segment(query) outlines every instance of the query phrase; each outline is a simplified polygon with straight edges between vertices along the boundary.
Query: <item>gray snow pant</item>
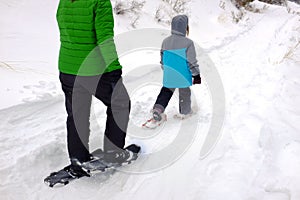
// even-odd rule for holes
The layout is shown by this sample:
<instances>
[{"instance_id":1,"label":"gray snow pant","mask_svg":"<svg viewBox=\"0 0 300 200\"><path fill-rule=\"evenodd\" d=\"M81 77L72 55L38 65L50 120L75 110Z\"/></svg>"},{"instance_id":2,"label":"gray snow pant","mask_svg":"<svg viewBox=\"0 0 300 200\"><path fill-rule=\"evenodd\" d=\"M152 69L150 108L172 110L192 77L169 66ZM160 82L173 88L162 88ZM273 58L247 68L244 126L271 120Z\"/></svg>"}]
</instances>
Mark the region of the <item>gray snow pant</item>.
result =
<instances>
[{"instance_id":1,"label":"gray snow pant","mask_svg":"<svg viewBox=\"0 0 300 200\"><path fill-rule=\"evenodd\" d=\"M158 96L154 106L153 109L160 111L160 113L163 113L167 106L175 90L175 88L170 88L162 87L162 88ZM191 91L189 87L187 88L179 88L179 112L182 114L187 114L191 112Z\"/></svg>"}]
</instances>

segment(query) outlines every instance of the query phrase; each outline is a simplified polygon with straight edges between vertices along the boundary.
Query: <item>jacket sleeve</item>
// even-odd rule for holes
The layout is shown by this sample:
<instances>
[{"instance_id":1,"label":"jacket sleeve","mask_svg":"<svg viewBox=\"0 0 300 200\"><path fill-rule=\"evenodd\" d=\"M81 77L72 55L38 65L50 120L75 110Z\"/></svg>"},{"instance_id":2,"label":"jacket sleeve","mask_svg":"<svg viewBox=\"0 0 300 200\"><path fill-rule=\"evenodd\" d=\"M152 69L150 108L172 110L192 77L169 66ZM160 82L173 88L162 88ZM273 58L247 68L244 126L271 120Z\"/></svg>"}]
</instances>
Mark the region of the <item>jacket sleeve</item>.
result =
<instances>
[{"instance_id":1,"label":"jacket sleeve","mask_svg":"<svg viewBox=\"0 0 300 200\"><path fill-rule=\"evenodd\" d=\"M163 55L164 51L163 48L163 44L162 44L160 52L160 61L162 71L164 68L163 59Z\"/></svg>"},{"instance_id":2,"label":"jacket sleeve","mask_svg":"<svg viewBox=\"0 0 300 200\"><path fill-rule=\"evenodd\" d=\"M187 59L189 67L193 76L197 76L196 75L200 74L200 72L198 62L196 58L196 53L194 44L191 40L191 42L187 49Z\"/></svg>"},{"instance_id":3,"label":"jacket sleeve","mask_svg":"<svg viewBox=\"0 0 300 200\"><path fill-rule=\"evenodd\" d=\"M114 20L112 10L112 6L109 0L103 1L98 0L97 3L95 11L95 28L97 44L99 48L107 68L109 65L116 64L113 62L118 62L118 57L115 44L114 41Z\"/></svg>"}]
</instances>

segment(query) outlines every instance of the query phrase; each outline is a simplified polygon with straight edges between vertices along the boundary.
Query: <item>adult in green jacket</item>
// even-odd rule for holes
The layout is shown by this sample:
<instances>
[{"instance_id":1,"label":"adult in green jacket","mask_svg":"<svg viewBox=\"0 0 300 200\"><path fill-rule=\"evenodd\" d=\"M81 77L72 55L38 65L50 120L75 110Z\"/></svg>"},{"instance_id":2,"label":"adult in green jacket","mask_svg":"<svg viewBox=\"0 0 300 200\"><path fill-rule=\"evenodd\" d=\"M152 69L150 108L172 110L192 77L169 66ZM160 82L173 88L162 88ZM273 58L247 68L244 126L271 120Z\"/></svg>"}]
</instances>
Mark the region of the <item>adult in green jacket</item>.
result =
<instances>
[{"instance_id":1,"label":"adult in green jacket","mask_svg":"<svg viewBox=\"0 0 300 200\"><path fill-rule=\"evenodd\" d=\"M127 127L129 118L130 102L128 94L122 82L121 69L113 38L114 34L114 19L110 0L60 0L57 12L57 19L59 27L61 44L59 56L59 63L60 79L65 97L65 104L68 116L67 119L67 141L68 151L71 162L70 168L72 168L80 174L81 170L78 166L78 163L86 162L91 158L89 150L89 138L90 132L89 127L90 123L89 121L92 97L93 95L107 106L107 114L105 134L103 146L106 153L112 158L117 158L112 161L119 162L128 158L129 154L124 148Z\"/></svg>"}]
</instances>

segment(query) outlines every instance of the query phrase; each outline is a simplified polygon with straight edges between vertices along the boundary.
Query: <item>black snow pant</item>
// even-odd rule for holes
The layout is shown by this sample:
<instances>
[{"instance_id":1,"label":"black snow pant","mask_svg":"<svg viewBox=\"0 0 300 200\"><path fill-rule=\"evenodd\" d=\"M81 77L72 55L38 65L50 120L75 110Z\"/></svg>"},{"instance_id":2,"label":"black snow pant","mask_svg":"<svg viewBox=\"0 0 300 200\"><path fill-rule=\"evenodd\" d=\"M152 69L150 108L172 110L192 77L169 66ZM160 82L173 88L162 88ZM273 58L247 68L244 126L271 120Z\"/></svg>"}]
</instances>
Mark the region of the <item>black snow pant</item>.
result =
<instances>
[{"instance_id":1,"label":"black snow pant","mask_svg":"<svg viewBox=\"0 0 300 200\"><path fill-rule=\"evenodd\" d=\"M60 80L62 85L62 89L65 95L65 104L68 116L67 117L67 145L70 159L77 159L82 162L87 161L90 157L89 149L90 121L89 122L92 97L93 96L102 101L107 107L106 113L107 117L106 122L106 126L103 146L104 151L124 149L127 126L128 126L130 107L130 99L126 89L122 81L122 72L120 69L97 76L78 76L62 73L60 73Z\"/></svg>"},{"instance_id":2,"label":"black snow pant","mask_svg":"<svg viewBox=\"0 0 300 200\"><path fill-rule=\"evenodd\" d=\"M191 112L191 91L189 87L187 88L179 88L179 112L182 114L187 114ZM162 88L158 96L154 106L153 109L157 109L161 111L162 112L164 112L175 90L175 88L170 88L162 87Z\"/></svg>"}]
</instances>

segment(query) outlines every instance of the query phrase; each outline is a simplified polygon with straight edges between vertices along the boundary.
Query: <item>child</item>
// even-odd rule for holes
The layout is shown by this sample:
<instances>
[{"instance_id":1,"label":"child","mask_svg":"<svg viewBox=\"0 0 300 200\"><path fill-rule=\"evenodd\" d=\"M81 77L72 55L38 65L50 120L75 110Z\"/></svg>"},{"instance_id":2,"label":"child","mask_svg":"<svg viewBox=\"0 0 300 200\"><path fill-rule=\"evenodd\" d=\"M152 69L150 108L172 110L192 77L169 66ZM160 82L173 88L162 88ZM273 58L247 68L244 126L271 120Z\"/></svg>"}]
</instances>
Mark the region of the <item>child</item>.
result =
<instances>
[{"instance_id":1,"label":"child","mask_svg":"<svg viewBox=\"0 0 300 200\"><path fill-rule=\"evenodd\" d=\"M191 105L191 91L189 87L193 84L201 84L201 80L199 68L197 62L195 49L193 41L186 37L189 33L188 17L185 15L177 15L172 20L172 35L163 40L161 51L161 63L163 71L163 86L157 98L152 111L153 117L144 124L143 127L150 128L155 128L165 121L166 121L166 116L164 112L176 88L179 88L179 110L180 114L178 115L182 120L192 114Z\"/></svg>"}]
</instances>

